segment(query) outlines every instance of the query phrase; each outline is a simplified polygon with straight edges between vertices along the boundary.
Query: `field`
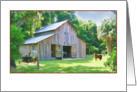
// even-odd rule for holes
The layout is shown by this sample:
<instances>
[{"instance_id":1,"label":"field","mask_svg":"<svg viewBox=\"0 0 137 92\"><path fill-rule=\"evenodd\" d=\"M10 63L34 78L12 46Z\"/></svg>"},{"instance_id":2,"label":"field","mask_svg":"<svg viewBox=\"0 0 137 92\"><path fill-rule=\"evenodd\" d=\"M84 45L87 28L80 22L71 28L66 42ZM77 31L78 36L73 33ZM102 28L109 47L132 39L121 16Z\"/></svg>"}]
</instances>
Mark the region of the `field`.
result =
<instances>
[{"instance_id":1,"label":"field","mask_svg":"<svg viewBox=\"0 0 137 92\"><path fill-rule=\"evenodd\" d=\"M76 59L68 60L47 60L41 61L39 62L40 68L41 69L37 70L37 64L35 63L29 63L29 64L22 62L20 65L17 59L16 62L17 67L16 69L12 69L11 72L12 73L107 73L114 72L109 68L104 66L103 62L107 61L108 55L103 55L103 57L101 61L98 58L97 61L95 61L94 56L95 55L91 55L91 57L89 58Z\"/></svg>"}]
</instances>

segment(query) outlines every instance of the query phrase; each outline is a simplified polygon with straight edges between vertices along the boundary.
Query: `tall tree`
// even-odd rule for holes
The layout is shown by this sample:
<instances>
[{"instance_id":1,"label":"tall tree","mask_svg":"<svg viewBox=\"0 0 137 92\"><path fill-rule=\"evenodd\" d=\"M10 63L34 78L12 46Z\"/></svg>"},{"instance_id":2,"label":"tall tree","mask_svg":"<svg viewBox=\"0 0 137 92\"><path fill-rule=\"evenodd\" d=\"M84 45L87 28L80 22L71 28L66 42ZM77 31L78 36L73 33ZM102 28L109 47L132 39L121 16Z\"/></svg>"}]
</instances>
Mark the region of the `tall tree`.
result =
<instances>
[{"instance_id":1,"label":"tall tree","mask_svg":"<svg viewBox=\"0 0 137 92\"><path fill-rule=\"evenodd\" d=\"M21 55L19 51L19 47L24 41L24 36L21 31L22 29L17 27L15 24L12 24L11 26L10 39L10 52L11 58L10 56L11 62L11 66L16 67L16 65L15 60L19 58L20 58Z\"/></svg>"},{"instance_id":2,"label":"tall tree","mask_svg":"<svg viewBox=\"0 0 137 92\"><path fill-rule=\"evenodd\" d=\"M57 16L56 15L57 21L57 22L62 21L73 18L74 16L74 12L76 11L55 11L55 12Z\"/></svg>"},{"instance_id":3,"label":"tall tree","mask_svg":"<svg viewBox=\"0 0 137 92\"><path fill-rule=\"evenodd\" d=\"M22 43L23 45L25 34L26 32L32 35L32 29L35 28L32 24L36 23L37 21L35 22L36 19L40 19L37 17L40 17L40 13L36 11L11 11L11 17L10 15L11 23L11 27L10 32L11 30L10 46L11 60L11 67L13 63L15 67L16 66L15 61L16 59L20 58L21 55L19 51L19 47ZM31 35L30 37L32 37Z\"/></svg>"},{"instance_id":4,"label":"tall tree","mask_svg":"<svg viewBox=\"0 0 137 92\"><path fill-rule=\"evenodd\" d=\"M103 21L101 26L99 27L98 28L98 39L103 39L101 40L106 39L107 49L108 54L110 51L111 53L114 45L114 41L116 38L116 19L111 20L113 19L107 19Z\"/></svg>"}]
</instances>

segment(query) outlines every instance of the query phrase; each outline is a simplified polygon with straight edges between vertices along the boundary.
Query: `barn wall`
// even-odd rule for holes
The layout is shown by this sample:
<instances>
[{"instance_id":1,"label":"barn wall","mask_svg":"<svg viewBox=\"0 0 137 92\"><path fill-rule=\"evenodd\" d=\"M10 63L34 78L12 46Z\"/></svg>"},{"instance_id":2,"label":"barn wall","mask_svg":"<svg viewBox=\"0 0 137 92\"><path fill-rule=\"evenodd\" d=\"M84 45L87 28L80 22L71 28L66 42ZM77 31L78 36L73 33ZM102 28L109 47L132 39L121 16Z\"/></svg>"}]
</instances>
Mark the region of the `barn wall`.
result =
<instances>
[{"instance_id":1,"label":"barn wall","mask_svg":"<svg viewBox=\"0 0 137 92\"><path fill-rule=\"evenodd\" d=\"M38 44L39 48L40 52L39 50L40 55L39 53L40 60L47 60L51 59L51 46L52 44L56 44L55 39L55 35L52 36L46 39L41 41L38 43L39 45Z\"/></svg>"},{"instance_id":2,"label":"barn wall","mask_svg":"<svg viewBox=\"0 0 137 92\"><path fill-rule=\"evenodd\" d=\"M30 52L32 57L32 46L34 46L34 49L36 52L37 48L37 44L31 44L29 45L21 45L19 49L19 50L22 55L20 56L25 57L27 55L28 56Z\"/></svg>"}]
</instances>

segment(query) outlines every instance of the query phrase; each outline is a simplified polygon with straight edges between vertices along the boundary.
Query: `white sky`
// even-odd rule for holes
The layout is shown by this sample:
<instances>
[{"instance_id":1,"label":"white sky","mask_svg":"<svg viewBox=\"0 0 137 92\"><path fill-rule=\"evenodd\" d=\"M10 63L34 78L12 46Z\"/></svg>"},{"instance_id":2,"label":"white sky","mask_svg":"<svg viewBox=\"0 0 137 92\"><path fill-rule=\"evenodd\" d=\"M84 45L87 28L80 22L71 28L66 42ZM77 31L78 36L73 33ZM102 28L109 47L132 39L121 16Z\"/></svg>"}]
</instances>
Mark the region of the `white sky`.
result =
<instances>
[{"instance_id":1,"label":"white sky","mask_svg":"<svg viewBox=\"0 0 137 92\"><path fill-rule=\"evenodd\" d=\"M75 14L78 18L79 19L83 20L81 21L86 21L90 20L94 21L97 25L97 26L101 25L101 21L103 21L105 19L111 18L115 18L115 16L114 12L110 11L76 11Z\"/></svg>"}]
</instances>

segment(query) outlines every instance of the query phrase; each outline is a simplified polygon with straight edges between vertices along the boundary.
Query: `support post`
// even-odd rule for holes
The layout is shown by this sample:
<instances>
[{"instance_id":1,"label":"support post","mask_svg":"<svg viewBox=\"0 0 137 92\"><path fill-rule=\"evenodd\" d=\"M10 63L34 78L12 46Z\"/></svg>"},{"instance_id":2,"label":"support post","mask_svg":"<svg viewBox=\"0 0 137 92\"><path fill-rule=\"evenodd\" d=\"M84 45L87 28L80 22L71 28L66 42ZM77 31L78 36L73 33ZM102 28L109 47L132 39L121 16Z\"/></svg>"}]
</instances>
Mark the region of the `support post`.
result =
<instances>
[{"instance_id":1,"label":"support post","mask_svg":"<svg viewBox=\"0 0 137 92\"><path fill-rule=\"evenodd\" d=\"M39 55L40 57L39 53L40 55L39 43L38 44L38 55L37 66L38 71L39 69Z\"/></svg>"},{"instance_id":2,"label":"support post","mask_svg":"<svg viewBox=\"0 0 137 92\"><path fill-rule=\"evenodd\" d=\"M63 61L63 46L61 44L61 58Z\"/></svg>"}]
</instances>

